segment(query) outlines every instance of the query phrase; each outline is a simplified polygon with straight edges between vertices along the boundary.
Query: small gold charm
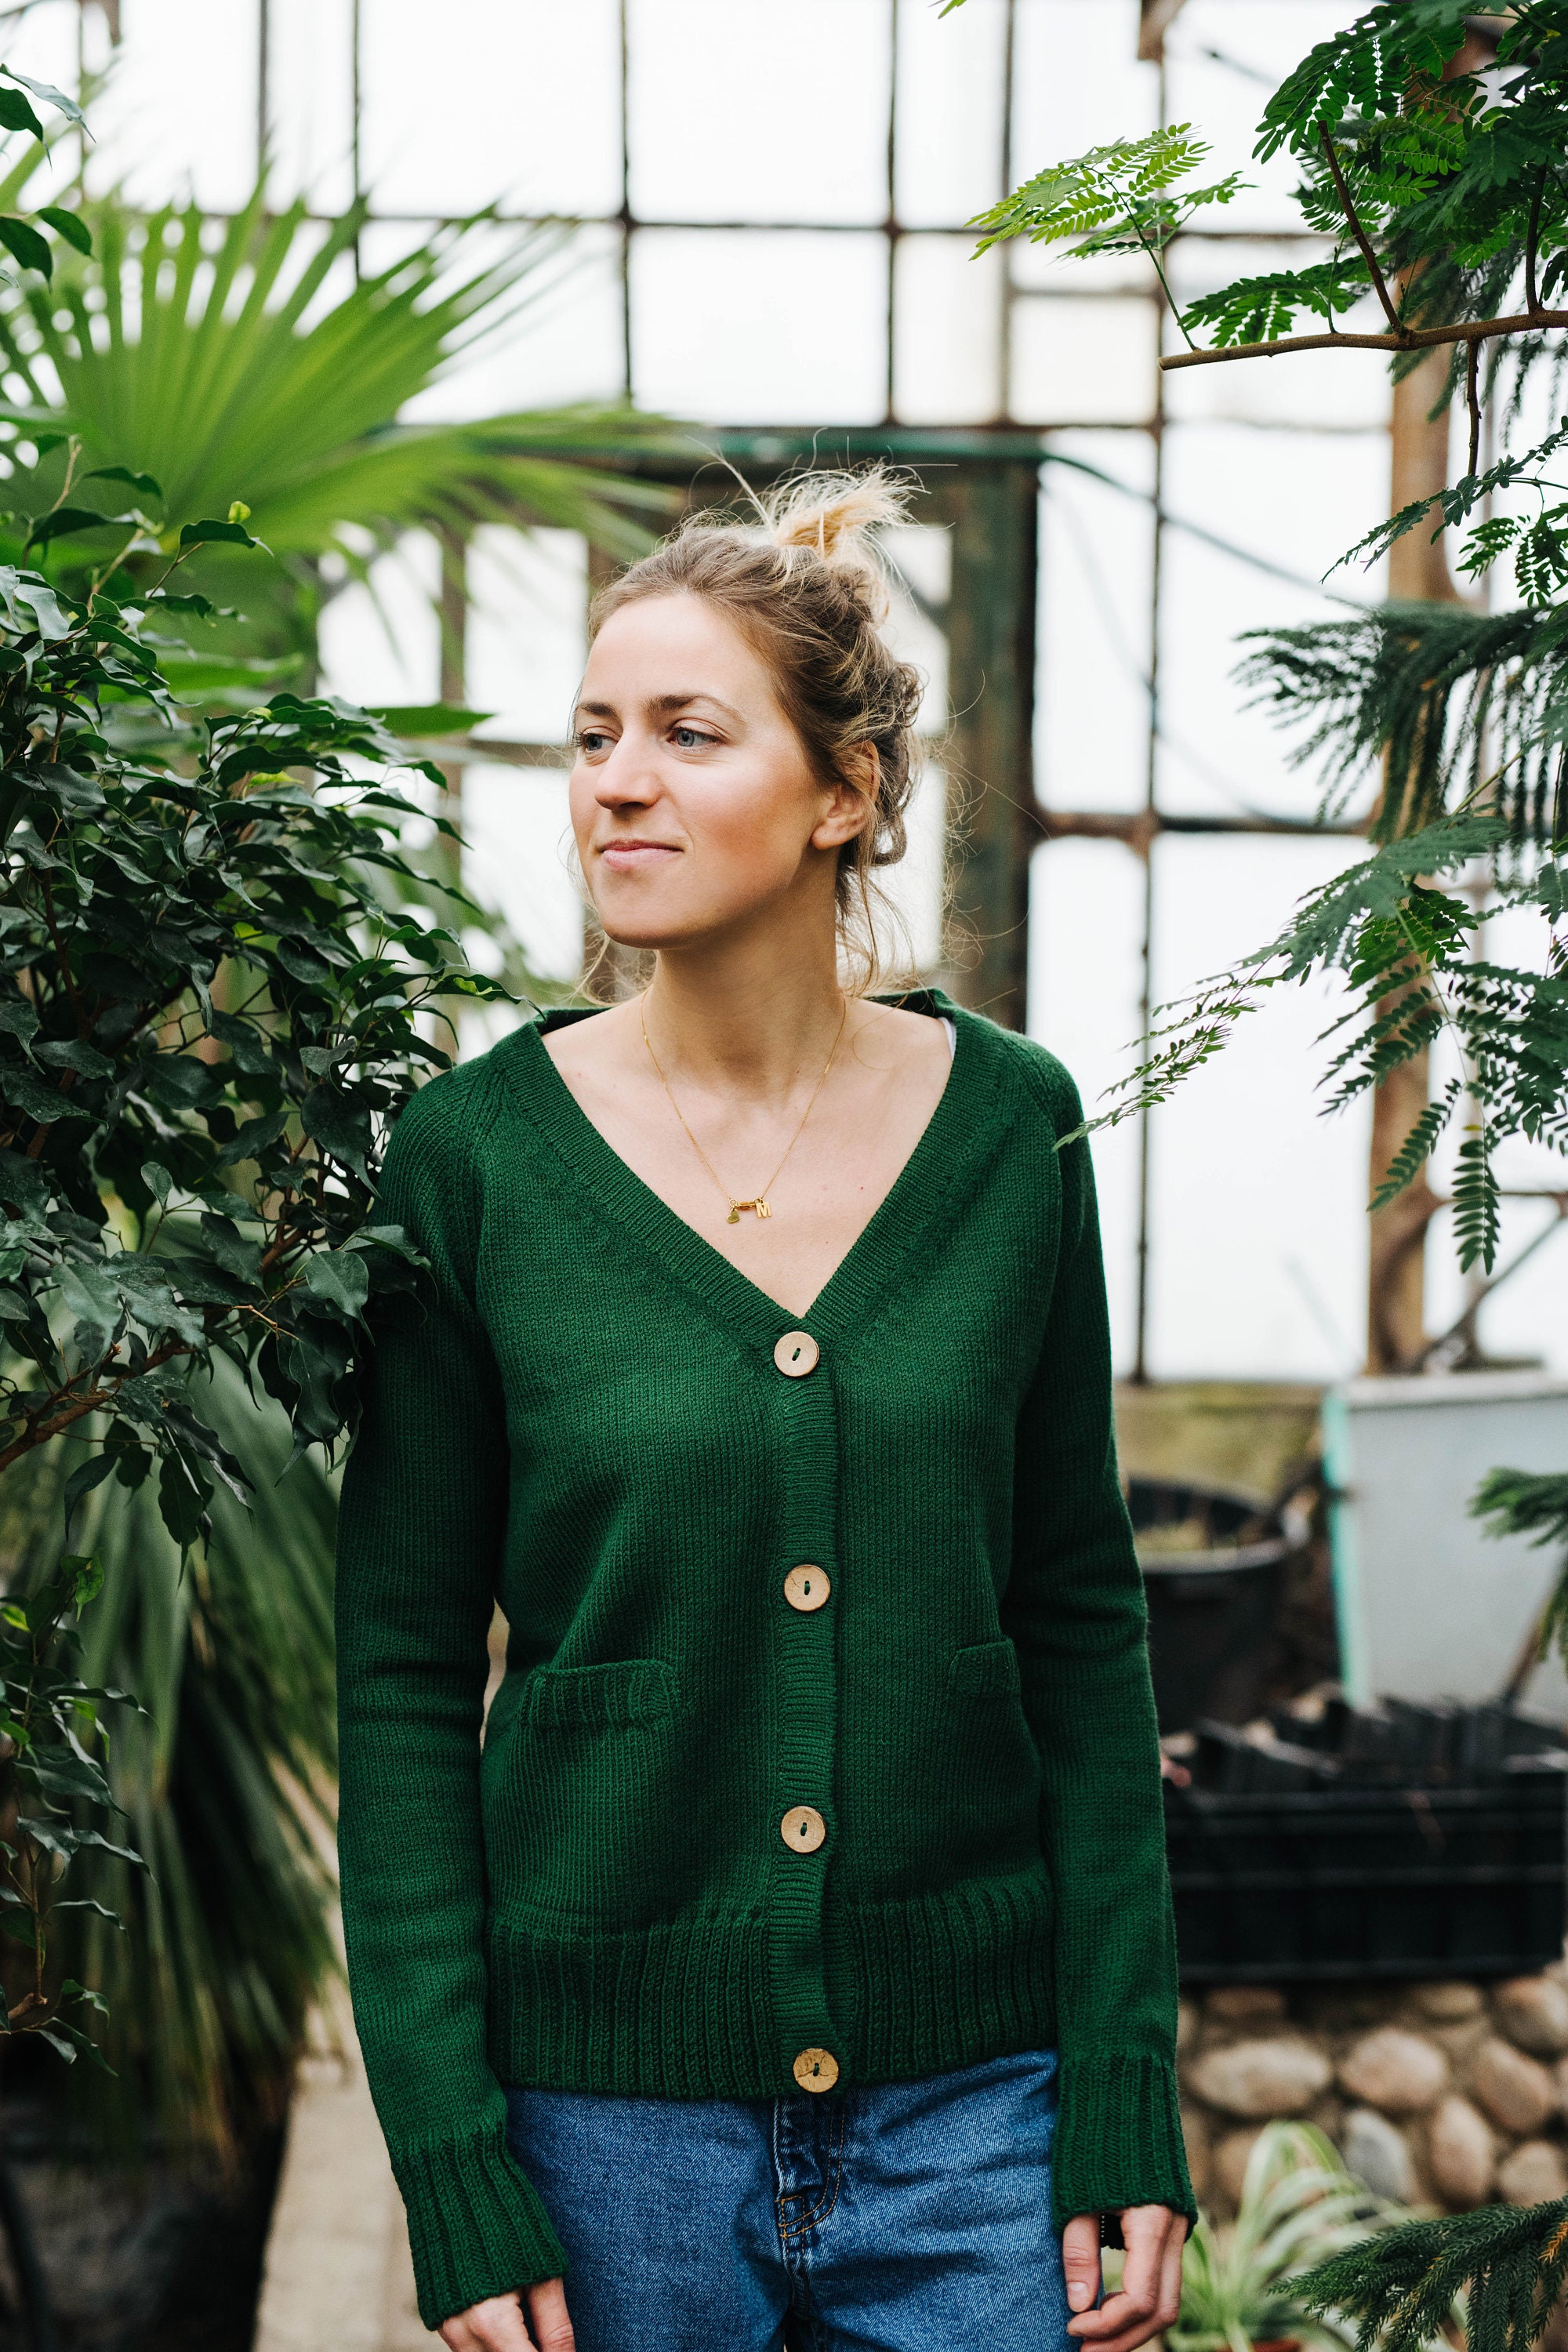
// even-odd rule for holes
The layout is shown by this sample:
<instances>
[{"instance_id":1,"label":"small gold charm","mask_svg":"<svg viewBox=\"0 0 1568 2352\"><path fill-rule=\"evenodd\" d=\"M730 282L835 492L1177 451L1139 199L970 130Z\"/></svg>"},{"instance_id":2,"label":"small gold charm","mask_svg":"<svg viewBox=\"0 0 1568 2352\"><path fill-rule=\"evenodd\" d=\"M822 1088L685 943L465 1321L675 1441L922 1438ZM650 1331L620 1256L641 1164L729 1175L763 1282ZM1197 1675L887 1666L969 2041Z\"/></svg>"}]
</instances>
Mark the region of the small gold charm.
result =
<instances>
[{"instance_id":1,"label":"small gold charm","mask_svg":"<svg viewBox=\"0 0 1568 2352\"><path fill-rule=\"evenodd\" d=\"M738 1223L742 1213L750 1211L760 1218L771 1217L771 1207L764 1198L759 1197L753 1200L732 1201L727 1223L732 1224Z\"/></svg>"},{"instance_id":2,"label":"small gold charm","mask_svg":"<svg viewBox=\"0 0 1568 2352\"><path fill-rule=\"evenodd\" d=\"M771 1206L765 1198L759 1197L752 1205L759 1218L766 1219L772 1216Z\"/></svg>"},{"instance_id":3,"label":"small gold charm","mask_svg":"<svg viewBox=\"0 0 1568 2352\"><path fill-rule=\"evenodd\" d=\"M726 1221L731 1225L736 1224L740 1222L741 1209L742 1204L732 1204Z\"/></svg>"}]
</instances>

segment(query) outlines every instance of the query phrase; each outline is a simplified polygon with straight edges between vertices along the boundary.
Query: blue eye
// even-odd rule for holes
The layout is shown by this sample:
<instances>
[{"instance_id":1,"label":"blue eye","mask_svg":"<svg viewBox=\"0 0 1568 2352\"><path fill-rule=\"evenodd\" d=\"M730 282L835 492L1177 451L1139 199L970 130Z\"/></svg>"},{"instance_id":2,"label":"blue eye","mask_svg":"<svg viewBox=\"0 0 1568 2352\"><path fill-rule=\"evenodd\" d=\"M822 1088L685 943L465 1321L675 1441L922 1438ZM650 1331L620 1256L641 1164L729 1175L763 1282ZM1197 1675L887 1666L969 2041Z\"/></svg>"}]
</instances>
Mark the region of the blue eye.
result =
<instances>
[{"instance_id":1,"label":"blue eye","mask_svg":"<svg viewBox=\"0 0 1568 2352\"><path fill-rule=\"evenodd\" d=\"M716 739L688 724L680 723L671 732L679 749L694 749L711 742Z\"/></svg>"}]
</instances>

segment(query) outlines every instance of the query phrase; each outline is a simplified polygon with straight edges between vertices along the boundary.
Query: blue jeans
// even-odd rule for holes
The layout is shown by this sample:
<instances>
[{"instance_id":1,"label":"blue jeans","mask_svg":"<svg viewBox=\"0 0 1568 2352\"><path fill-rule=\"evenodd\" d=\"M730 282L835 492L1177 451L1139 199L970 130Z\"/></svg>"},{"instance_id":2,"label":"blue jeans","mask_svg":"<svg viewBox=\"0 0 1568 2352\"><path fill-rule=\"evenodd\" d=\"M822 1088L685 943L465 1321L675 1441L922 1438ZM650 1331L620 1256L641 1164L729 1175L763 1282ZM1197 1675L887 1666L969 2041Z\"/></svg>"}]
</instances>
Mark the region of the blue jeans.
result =
<instances>
[{"instance_id":1,"label":"blue jeans","mask_svg":"<svg viewBox=\"0 0 1568 2352\"><path fill-rule=\"evenodd\" d=\"M679 2102L517 2089L508 2091L508 2132L514 2154L537 2188L569 2257L567 2297L579 2352L918 2352L984 2345L986 2352L1075 2352L1049 2190L1056 2102L1057 2055L1036 2051L916 2083L769 2100Z\"/></svg>"}]
</instances>

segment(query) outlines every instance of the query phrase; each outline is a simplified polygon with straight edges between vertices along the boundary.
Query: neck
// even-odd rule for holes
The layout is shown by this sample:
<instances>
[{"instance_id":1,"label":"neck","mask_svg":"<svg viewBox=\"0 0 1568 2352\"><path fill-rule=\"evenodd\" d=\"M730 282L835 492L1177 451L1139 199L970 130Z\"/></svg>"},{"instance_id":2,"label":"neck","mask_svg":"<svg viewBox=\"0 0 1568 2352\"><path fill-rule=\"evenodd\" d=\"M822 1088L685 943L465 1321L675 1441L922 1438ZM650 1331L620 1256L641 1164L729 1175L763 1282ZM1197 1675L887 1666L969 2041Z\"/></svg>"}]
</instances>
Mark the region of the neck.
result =
<instances>
[{"instance_id":1,"label":"neck","mask_svg":"<svg viewBox=\"0 0 1568 2352\"><path fill-rule=\"evenodd\" d=\"M665 1073L679 1071L687 1080L763 1099L787 1095L806 1073L814 1076L831 1050L846 1011L837 974L836 936L831 929L812 942L709 941L660 952L645 1006L646 1025Z\"/></svg>"}]
</instances>

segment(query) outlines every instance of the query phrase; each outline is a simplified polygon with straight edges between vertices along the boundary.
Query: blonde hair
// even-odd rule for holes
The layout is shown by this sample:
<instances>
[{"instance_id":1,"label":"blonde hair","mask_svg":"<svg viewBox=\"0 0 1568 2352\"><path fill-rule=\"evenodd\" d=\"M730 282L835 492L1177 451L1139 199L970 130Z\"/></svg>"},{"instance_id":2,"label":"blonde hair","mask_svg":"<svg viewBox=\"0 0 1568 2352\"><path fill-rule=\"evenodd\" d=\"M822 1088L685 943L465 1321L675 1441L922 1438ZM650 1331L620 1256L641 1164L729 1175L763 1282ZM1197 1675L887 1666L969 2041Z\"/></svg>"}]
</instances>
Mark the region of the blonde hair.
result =
<instances>
[{"instance_id":1,"label":"blonde hair","mask_svg":"<svg viewBox=\"0 0 1568 2352\"><path fill-rule=\"evenodd\" d=\"M660 547L627 569L595 599L590 617L591 640L613 614L635 601L679 592L701 596L731 619L769 666L781 703L818 776L870 800L871 822L840 850L835 890L839 936L859 988L870 988L883 973L876 916L887 905L874 875L901 859L907 848L906 811L918 772L914 725L924 684L918 670L894 655L882 632L890 608L887 572L872 533L904 519L910 488L879 464L859 474L806 471L761 497L748 492L756 520L747 522L722 511L693 514ZM875 754L875 782L869 793L854 770L868 748Z\"/></svg>"}]
</instances>

